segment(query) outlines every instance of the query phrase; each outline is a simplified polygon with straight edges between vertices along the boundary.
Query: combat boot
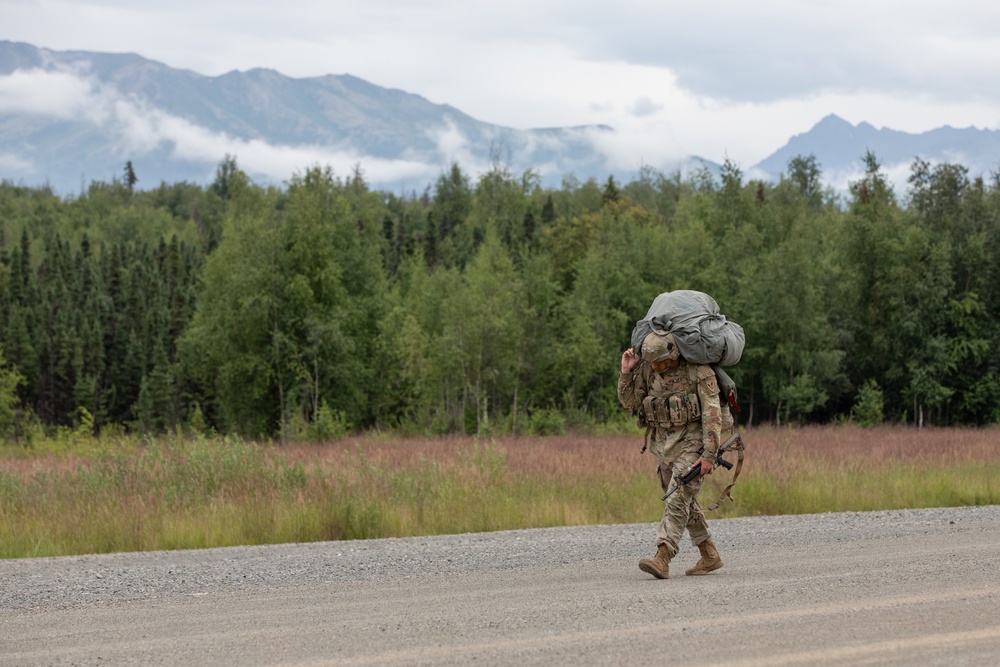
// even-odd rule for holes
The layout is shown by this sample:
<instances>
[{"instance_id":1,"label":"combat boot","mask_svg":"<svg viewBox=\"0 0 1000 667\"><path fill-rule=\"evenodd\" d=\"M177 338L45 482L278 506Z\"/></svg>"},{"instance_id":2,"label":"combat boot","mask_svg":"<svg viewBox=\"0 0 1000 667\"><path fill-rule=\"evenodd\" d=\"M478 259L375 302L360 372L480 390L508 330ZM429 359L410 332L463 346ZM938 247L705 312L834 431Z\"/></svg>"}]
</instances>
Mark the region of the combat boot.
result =
<instances>
[{"instance_id":1,"label":"combat boot","mask_svg":"<svg viewBox=\"0 0 1000 667\"><path fill-rule=\"evenodd\" d=\"M639 568L643 571L659 579L669 579L669 563L671 558L668 550L666 544L660 544L654 557L650 559L645 557L639 561Z\"/></svg>"},{"instance_id":2,"label":"combat boot","mask_svg":"<svg viewBox=\"0 0 1000 667\"><path fill-rule=\"evenodd\" d=\"M704 575L723 567L723 562L712 540L708 539L701 543L698 547L702 556L695 566L686 571L686 575Z\"/></svg>"}]
</instances>

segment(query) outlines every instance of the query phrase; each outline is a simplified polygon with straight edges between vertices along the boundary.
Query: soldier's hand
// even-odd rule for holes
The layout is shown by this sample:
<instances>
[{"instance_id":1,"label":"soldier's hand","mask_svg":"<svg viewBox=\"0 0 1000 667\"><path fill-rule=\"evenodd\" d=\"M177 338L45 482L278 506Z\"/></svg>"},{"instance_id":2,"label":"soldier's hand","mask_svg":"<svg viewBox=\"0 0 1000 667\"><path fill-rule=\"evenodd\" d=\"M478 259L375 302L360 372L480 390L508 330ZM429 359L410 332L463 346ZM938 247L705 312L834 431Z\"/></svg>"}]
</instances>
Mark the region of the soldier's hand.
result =
<instances>
[{"instance_id":1,"label":"soldier's hand","mask_svg":"<svg viewBox=\"0 0 1000 667\"><path fill-rule=\"evenodd\" d=\"M694 465L701 464L701 472L700 476L708 475L712 473L715 467L712 462L699 458Z\"/></svg>"},{"instance_id":2,"label":"soldier's hand","mask_svg":"<svg viewBox=\"0 0 1000 667\"><path fill-rule=\"evenodd\" d=\"M627 373L631 371L639 361L632 348L630 347L623 352L621 360L621 373Z\"/></svg>"}]
</instances>

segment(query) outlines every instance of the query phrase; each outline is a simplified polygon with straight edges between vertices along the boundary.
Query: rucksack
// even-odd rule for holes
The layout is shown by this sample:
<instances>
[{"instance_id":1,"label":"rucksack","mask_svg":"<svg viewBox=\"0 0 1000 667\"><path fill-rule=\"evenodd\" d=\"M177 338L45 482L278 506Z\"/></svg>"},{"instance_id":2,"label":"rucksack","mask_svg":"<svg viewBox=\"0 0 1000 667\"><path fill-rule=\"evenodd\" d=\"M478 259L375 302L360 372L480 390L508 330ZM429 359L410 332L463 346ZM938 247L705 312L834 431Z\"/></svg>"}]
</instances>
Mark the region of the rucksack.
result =
<instances>
[{"instance_id":1,"label":"rucksack","mask_svg":"<svg viewBox=\"0 0 1000 667\"><path fill-rule=\"evenodd\" d=\"M704 292L692 290L678 290L659 294L653 301L644 318L637 321L631 336L631 345L634 351L641 356L641 347L643 339L655 330L665 330L673 334L682 355L691 363L710 365L716 374L722 397L738 412L735 383L722 368L736 365L741 358L745 345L745 335L742 327L722 314L716 300Z\"/></svg>"},{"instance_id":2,"label":"rucksack","mask_svg":"<svg viewBox=\"0 0 1000 667\"><path fill-rule=\"evenodd\" d=\"M745 345L745 335L741 326L722 315L716 301L708 294L692 290L679 290L660 294L654 300L645 317L637 322L632 332L631 343L636 352L640 354L643 338L655 329L663 329L673 334L681 353L689 362L697 364L717 364L721 366L734 366L740 361Z\"/></svg>"}]
</instances>

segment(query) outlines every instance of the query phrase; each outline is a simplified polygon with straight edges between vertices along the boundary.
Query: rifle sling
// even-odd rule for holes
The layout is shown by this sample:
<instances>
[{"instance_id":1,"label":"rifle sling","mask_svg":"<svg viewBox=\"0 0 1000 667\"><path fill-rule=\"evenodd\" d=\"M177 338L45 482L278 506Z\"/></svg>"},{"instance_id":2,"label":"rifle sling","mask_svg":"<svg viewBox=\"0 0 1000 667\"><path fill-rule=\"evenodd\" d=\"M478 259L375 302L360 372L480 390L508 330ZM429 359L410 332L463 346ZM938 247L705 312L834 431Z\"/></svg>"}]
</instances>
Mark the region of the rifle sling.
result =
<instances>
[{"instance_id":1,"label":"rifle sling","mask_svg":"<svg viewBox=\"0 0 1000 667\"><path fill-rule=\"evenodd\" d=\"M733 477L731 482L724 490L715 503L708 508L709 511L717 509L726 498L735 502L731 494L731 490L735 485L743 464L745 452L745 446L739 433L735 433L727 442L719 452L719 456L726 451L738 451L738 459L733 473Z\"/></svg>"}]
</instances>

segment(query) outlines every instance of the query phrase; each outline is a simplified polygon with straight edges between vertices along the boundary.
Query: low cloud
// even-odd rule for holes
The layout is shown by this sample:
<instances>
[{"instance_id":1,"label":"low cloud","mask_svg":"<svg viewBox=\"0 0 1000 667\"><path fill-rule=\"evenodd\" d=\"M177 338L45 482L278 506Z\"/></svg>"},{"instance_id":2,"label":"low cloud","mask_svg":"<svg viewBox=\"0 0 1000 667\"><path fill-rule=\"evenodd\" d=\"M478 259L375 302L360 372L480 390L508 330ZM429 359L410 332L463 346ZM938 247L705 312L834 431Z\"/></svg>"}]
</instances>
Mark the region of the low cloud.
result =
<instances>
[{"instance_id":1,"label":"low cloud","mask_svg":"<svg viewBox=\"0 0 1000 667\"><path fill-rule=\"evenodd\" d=\"M82 117L97 122L103 121L103 107L94 108L90 103L94 98L94 84L70 72L34 70L18 70L5 76L0 76L0 113L22 113L53 117L62 120L78 119Z\"/></svg>"},{"instance_id":2,"label":"low cloud","mask_svg":"<svg viewBox=\"0 0 1000 667\"><path fill-rule=\"evenodd\" d=\"M662 170L672 168L688 157L688 153L680 145L673 125L667 121L657 118L632 119L615 128L614 132L600 131L595 128L586 130L586 135L597 151L605 156L608 166L613 172L624 171L637 171L641 166L646 165Z\"/></svg>"},{"instance_id":3,"label":"low cloud","mask_svg":"<svg viewBox=\"0 0 1000 667\"><path fill-rule=\"evenodd\" d=\"M836 170L824 171L822 175L822 182L824 186L832 189L842 197L849 198L851 184L859 182L865 177L865 169L858 167L853 167L847 170ZM911 164L907 162L901 162L889 165L881 165L879 171L898 201L903 201L908 195L908 179L911 173Z\"/></svg>"},{"instance_id":4,"label":"low cloud","mask_svg":"<svg viewBox=\"0 0 1000 667\"><path fill-rule=\"evenodd\" d=\"M788 129L808 130L794 125L804 103L718 107L698 98L668 94L667 82L653 78L647 95L626 95L623 90L607 89L609 111L618 111L613 131L591 126L555 131L522 131L496 127L465 133L453 117L426 132L430 140L422 149L412 148L394 159L370 156L350 145L287 145L237 137L203 127L90 78L83 66L68 71L27 70L0 77L0 113L28 116L39 129L47 119L90 123L105 141L101 159L110 164L87 165L83 172L120 174L125 160L132 160L145 183L155 183L160 177L143 166L142 157L169 157L200 170L202 183L212 179L217 164L227 155L235 155L241 168L255 179L281 184L302 170L315 165L330 166L338 176L346 176L359 166L368 182L380 188L402 185L419 190L432 183L453 161L474 179L492 169L494 156L517 173L529 167L542 176L547 185L558 184L563 176L608 173L625 179L645 165L670 174L694 154L718 163L732 153L733 133L720 130L745 124L759 128L740 140L754 143L757 160L777 148ZM0 135L0 178L47 178L43 157L22 146L20 136ZM857 170L844 174L823 173L823 181L841 192L862 175ZM897 193L905 191L909 163L886 169ZM691 117L702 118L710 129L696 134L684 120ZM834 97L809 102L824 108L844 106L845 100ZM899 100L890 108L901 122L905 119L906 100ZM852 112L857 116L880 101L864 98ZM754 160L734 160L750 177ZM768 130L767 121L777 121L781 131ZM961 157L953 162L967 164Z\"/></svg>"},{"instance_id":5,"label":"low cloud","mask_svg":"<svg viewBox=\"0 0 1000 667\"><path fill-rule=\"evenodd\" d=\"M457 164L467 173L476 174L490 169L488 164L482 157L477 157L472 147L472 143L451 118L446 117L445 125L428 130L427 135L435 143L437 156L423 156L416 159L435 164L442 170L453 163Z\"/></svg>"},{"instance_id":6,"label":"low cloud","mask_svg":"<svg viewBox=\"0 0 1000 667\"><path fill-rule=\"evenodd\" d=\"M35 173L35 169L31 162L19 156L11 154L0 153L0 170L10 173L11 172L25 174Z\"/></svg>"},{"instance_id":7,"label":"low cloud","mask_svg":"<svg viewBox=\"0 0 1000 667\"><path fill-rule=\"evenodd\" d=\"M122 158L138 161L145 155L164 150L173 157L188 162L205 163L205 176L209 179L216 165L227 155L235 155L242 170L275 183L284 182L298 171L313 165L331 166L338 175L347 175L360 165L369 182L429 181L441 168L418 154L404 159L388 159L368 156L350 148L317 145L295 146L275 144L257 139L248 140L209 130L177 116L172 115L74 71L20 70L0 78L0 113L23 114L60 121L75 120L89 123L107 137L111 151ZM0 155L0 168L5 172L44 172L44 166L32 166L31 157L8 152ZM462 138L456 131L447 129L440 134L441 147L446 152L461 154Z\"/></svg>"},{"instance_id":8,"label":"low cloud","mask_svg":"<svg viewBox=\"0 0 1000 667\"><path fill-rule=\"evenodd\" d=\"M247 139L208 129L92 79L80 68L76 71L20 71L0 78L0 112L33 116L41 122L46 118L56 121L76 120L88 123L105 138L106 159L132 160L144 175L144 180L154 182L160 177L141 168L143 156L162 155L190 164L203 164L203 181L210 180L218 163L227 155L235 156L240 168L257 180L280 184L303 170L317 165L331 167L337 175L346 176L359 167L368 183L403 185L419 190L431 183L454 161L467 173L475 176L491 169L489 150L481 136L475 141L464 134L452 119L427 132L434 148L423 151L411 149L398 158L373 157L351 146L301 145L282 145L259 139ZM9 151L0 155L0 170L6 173L31 174L44 177L45 165L32 165L31 156ZM107 169L106 165L94 164L87 171L96 172ZM536 147L528 141L528 153ZM510 156L516 162L525 155ZM560 145L551 145L557 152Z\"/></svg>"},{"instance_id":9,"label":"low cloud","mask_svg":"<svg viewBox=\"0 0 1000 667\"><path fill-rule=\"evenodd\" d=\"M665 109L664 105L655 102L647 97L639 97L627 110L629 114L636 117L645 117L653 115Z\"/></svg>"}]
</instances>

